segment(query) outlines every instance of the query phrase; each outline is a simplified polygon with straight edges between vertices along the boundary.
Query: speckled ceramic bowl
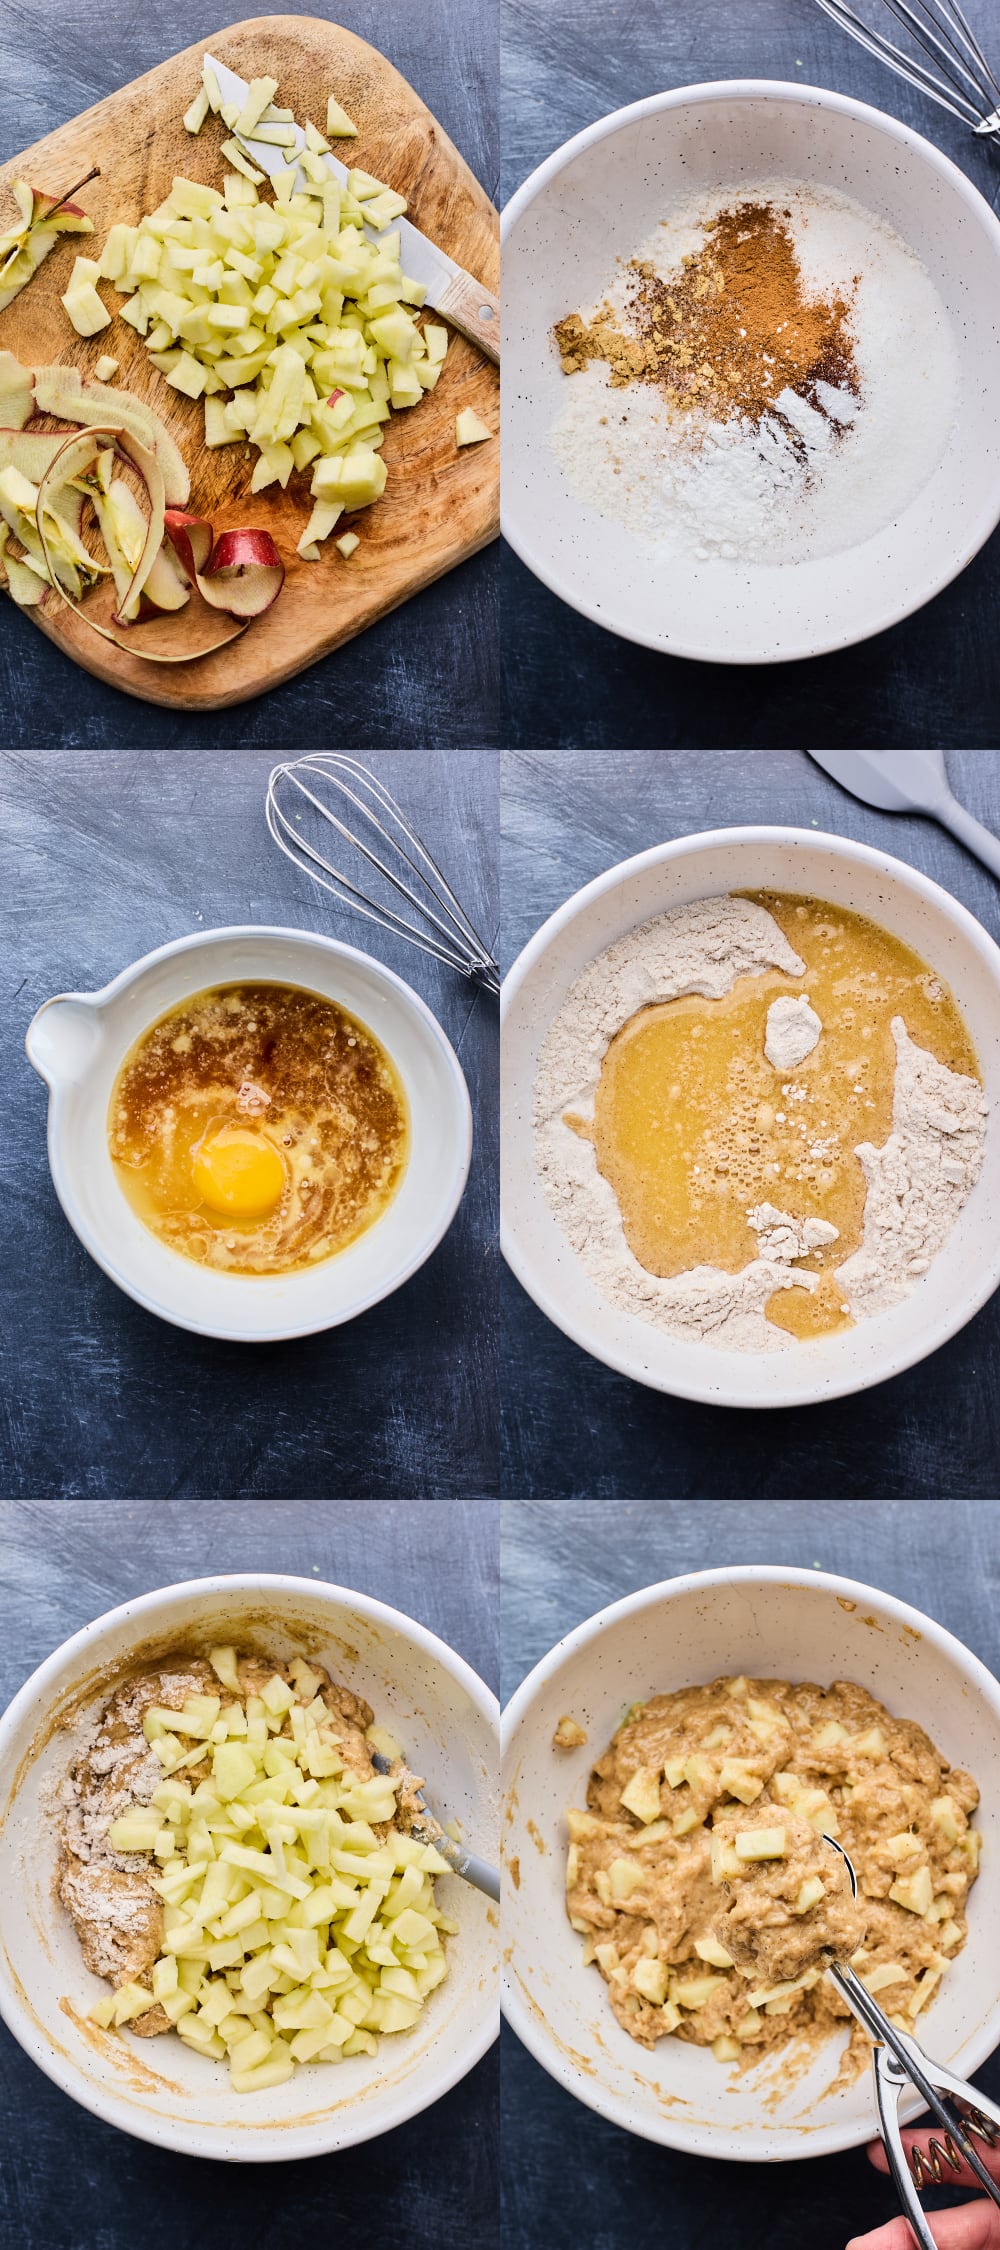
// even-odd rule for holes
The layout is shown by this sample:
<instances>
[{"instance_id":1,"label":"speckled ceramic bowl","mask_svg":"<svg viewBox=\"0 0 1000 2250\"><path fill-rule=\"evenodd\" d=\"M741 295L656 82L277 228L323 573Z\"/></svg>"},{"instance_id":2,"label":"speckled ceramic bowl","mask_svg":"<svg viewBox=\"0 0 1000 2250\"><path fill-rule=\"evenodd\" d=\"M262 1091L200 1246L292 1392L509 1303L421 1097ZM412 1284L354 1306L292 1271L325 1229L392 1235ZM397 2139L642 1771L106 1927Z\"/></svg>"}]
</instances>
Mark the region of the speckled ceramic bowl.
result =
<instances>
[{"instance_id":1,"label":"speckled ceramic bowl","mask_svg":"<svg viewBox=\"0 0 1000 2250\"><path fill-rule=\"evenodd\" d=\"M67 1218L89 1253L117 1285L157 1316L195 1333L249 1343L278 1341L334 1327L355 1317L402 1285L430 1256L453 1219L468 1176L472 1143L471 1107L461 1066L440 1025L417 993L384 964L346 944L305 930L247 926L202 932L168 943L125 969L100 992L62 994L40 1007L26 1033L27 1056L49 1087L48 1154L53 1183ZM212 985L256 979L299 985L334 1000L356 1016L384 1044L402 1079L410 1114L410 1151L400 1187L378 1220L342 1251L310 1268L277 1275L247 1275L211 1270L175 1251L145 1227L118 1185L107 1144L107 1113L114 1081L131 1044L168 1009Z\"/></svg>"},{"instance_id":2,"label":"speckled ceramic bowl","mask_svg":"<svg viewBox=\"0 0 1000 2250\"><path fill-rule=\"evenodd\" d=\"M918 2025L920 2041L937 2061L964 2075L978 2068L1000 2039L1000 1687L977 1658L932 1620L894 1598L845 1578L794 1569L744 1567L686 1576L638 1591L581 1624L542 1659L504 1711L504 2010L516 2032L545 2070L588 2106L634 2134L700 2155L764 2162L818 2155L862 2144L878 2129L869 2075L835 2094L829 2090L843 2041L834 2037L803 2079L769 2101L774 2066L738 2076L703 2050L667 2037L650 2053L633 2043L613 2018L599 1970L581 1964L582 1940L568 1925L564 1897L567 1807L585 1805L590 1763L605 1749L630 1703L736 1672L826 1684L843 1677L863 1685L895 1715L919 1721L948 1760L973 1772L981 1790L982 1872L970 1895L968 1941ZM552 1749L553 1730L563 1713L574 1717L588 1732L588 1746L567 1753ZM918 2114L919 2097L903 2113Z\"/></svg>"},{"instance_id":3,"label":"speckled ceramic bowl","mask_svg":"<svg viewBox=\"0 0 1000 2250\"><path fill-rule=\"evenodd\" d=\"M849 1394L885 1380L934 1351L968 1321L1000 1283L1000 952L981 925L945 891L909 866L849 839L782 827L718 830L659 845L610 869L559 907L526 946L505 980L502 1002L502 1247L509 1264L542 1311L579 1345L609 1366L653 1388L717 1405L754 1407L802 1405ZM766 1354L724 1352L670 1335L600 1295L545 1198L535 1166L532 1127L533 1092L541 1043L569 988L587 964L623 935L669 908L722 893L761 888L807 893L866 914L910 945L950 986L974 1039L990 1106L982 1174L929 1271L902 1303L850 1329Z\"/></svg>"},{"instance_id":4,"label":"speckled ceramic bowl","mask_svg":"<svg viewBox=\"0 0 1000 2250\"><path fill-rule=\"evenodd\" d=\"M597 624L658 651L716 662L761 663L810 656L861 641L919 608L966 567L1000 520L1000 439L995 408L995 371L1000 343L1000 224L981 195L952 163L914 131L872 108L826 90L763 80L709 83L660 93L600 119L545 160L514 195L503 217L505 361L502 487L504 532L521 558L550 589ZM839 554L783 567L716 560L659 568L627 528L577 498L556 461L547 437L566 392L551 334L554 322L601 297L618 257L628 259L677 198L775 174L841 190L889 222L923 261L951 316L959 358L959 404L951 437L927 484L902 514L877 535Z\"/></svg>"},{"instance_id":5,"label":"speckled ceramic bowl","mask_svg":"<svg viewBox=\"0 0 1000 2250\"><path fill-rule=\"evenodd\" d=\"M279 1657L312 1656L367 1699L427 1782L431 1799L484 1857L495 1855L497 1700L465 1662L419 1623L367 1596L322 1582L279 1576L221 1576L157 1590L98 1618L58 1649L26 1682L0 1721L0 2014L29 2056L64 2092L103 2120L162 2148L235 2162L267 2162L311 2156L374 2138L427 2108L470 2070L496 2037L497 1915L485 1897L455 1876L440 1877L440 1904L460 1927L448 1944L449 1976L431 1996L412 2035L381 2040L377 2056L305 2067L278 2089L235 2097L226 2069L169 2034L153 2041L101 2031L86 2020L88 2010L109 1988L86 1969L70 1917L52 1898L59 1843L51 1798L72 1757L74 1731L103 1706L111 1679L142 1655L148 1660L177 1648L235 1642Z\"/></svg>"}]
</instances>

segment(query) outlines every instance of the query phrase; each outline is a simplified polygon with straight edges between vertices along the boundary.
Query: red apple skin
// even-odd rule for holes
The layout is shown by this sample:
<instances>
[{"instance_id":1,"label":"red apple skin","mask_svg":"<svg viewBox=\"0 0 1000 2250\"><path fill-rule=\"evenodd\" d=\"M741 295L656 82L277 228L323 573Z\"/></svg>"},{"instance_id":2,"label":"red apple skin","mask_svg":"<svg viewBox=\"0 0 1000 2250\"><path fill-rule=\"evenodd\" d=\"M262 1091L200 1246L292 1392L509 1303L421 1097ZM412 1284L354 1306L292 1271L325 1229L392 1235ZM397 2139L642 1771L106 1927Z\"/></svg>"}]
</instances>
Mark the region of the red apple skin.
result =
<instances>
[{"instance_id":1,"label":"red apple skin","mask_svg":"<svg viewBox=\"0 0 1000 2250\"><path fill-rule=\"evenodd\" d=\"M216 542L206 573L210 575L224 569L241 569L252 566L283 569L275 543L269 531L254 527L242 527L222 532Z\"/></svg>"},{"instance_id":2,"label":"red apple skin","mask_svg":"<svg viewBox=\"0 0 1000 2250\"><path fill-rule=\"evenodd\" d=\"M326 403L332 407L341 397L345 395L342 389L334 389L328 397Z\"/></svg>"},{"instance_id":3,"label":"red apple skin","mask_svg":"<svg viewBox=\"0 0 1000 2250\"><path fill-rule=\"evenodd\" d=\"M211 554L213 537L212 525L205 520L182 511L167 509L164 516L165 532L189 581L193 583L197 581L199 571L205 568Z\"/></svg>"}]
</instances>

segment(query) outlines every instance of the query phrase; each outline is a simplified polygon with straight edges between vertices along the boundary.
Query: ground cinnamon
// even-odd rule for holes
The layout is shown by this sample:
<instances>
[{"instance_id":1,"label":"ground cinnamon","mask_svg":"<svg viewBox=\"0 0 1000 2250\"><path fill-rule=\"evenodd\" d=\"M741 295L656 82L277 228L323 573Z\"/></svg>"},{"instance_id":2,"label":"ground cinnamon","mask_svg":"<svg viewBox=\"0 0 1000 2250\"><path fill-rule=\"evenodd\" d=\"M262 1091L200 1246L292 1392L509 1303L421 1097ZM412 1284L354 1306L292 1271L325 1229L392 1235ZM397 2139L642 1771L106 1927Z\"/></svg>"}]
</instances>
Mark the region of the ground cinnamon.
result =
<instances>
[{"instance_id":1,"label":"ground cinnamon","mask_svg":"<svg viewBox=\"0 0 1000 2250\"><path fill-rule=\"evenodd\" d=\"M808 295L789 226L790 214L771 204L744 202L724 211L708 225L703 249L683 259L679 275L664 282L650 262L630 261L628 297L623 316L605 302L591 323L572 313L554 331L564 373L578 372L590 359L608 363L612 388L638 381L656 381L677 408L702 408L719 420L742 418L757 426L786 388L824 411L820 383L857 395L859 388L849 301L841 294L829 300Z\"/></svg>"}]
</instances>

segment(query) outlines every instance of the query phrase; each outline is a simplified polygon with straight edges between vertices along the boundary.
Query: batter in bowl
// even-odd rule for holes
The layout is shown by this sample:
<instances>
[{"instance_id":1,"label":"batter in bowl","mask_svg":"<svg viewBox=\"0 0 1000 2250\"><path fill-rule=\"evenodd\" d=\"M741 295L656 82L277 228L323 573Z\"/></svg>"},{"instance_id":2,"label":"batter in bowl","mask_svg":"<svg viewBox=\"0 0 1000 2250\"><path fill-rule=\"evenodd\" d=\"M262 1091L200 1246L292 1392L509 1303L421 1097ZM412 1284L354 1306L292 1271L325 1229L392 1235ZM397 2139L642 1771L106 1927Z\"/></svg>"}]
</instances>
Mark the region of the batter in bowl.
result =
<instances>
[{"instance_id":1,"label":"batter in bowl","mask_svg":"<svg viewBox=\"0 0 1000 2250\"><path fill-rule=\"evenodd\" d=\"M740 1676L655 1697L633 1708L591 1771L586 1810L570 1809L566 1888L569 1921L585 1940L584 1962L599 1967L615 2017L634 2040L648 2049L670 2034L712 2050L719 2061L746 2065L794 2041L807 2054L843 2025L851 2028L842 2074L853 2078L867 2060L868 2043L824 1973L824 1954L854 1940L847 1958L894 2023L910 2031L968 1936L964 1907L978 1868L980 1835L969 1823L980 1794L970 1774L949 1765L916 1722L894 1717L859 1684L835 1681L830 1687ZM823 1832L844 1845L858 1874L857 1921L844 1898L840 1856L818 1841ZM756 1838L742 1860L736 1846Z\"/></svg>"}]
</instances>

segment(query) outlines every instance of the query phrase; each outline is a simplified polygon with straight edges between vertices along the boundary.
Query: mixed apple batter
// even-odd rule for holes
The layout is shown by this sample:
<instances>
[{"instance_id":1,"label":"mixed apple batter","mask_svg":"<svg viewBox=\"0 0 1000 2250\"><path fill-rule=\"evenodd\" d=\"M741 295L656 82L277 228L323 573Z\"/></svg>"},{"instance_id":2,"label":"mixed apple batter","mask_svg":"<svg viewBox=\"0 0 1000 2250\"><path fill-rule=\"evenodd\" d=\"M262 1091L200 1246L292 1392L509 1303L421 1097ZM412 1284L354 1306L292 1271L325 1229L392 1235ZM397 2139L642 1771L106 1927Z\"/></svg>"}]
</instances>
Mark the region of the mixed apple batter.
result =
<instances>
[{"instance_id":1,"label":"mixed apple batter","mask_svg":"<svg viewBox=\"0 0 1000 2250\"><path fill-rule=\"evenodd\" d=\"M980 1796L971 1775L949 1765L916 1722L894 1717L863 1688L847 1681L822 1686L735 1677L657 1697L633 1708L591 1771L586 1811L570 1809L566 1891L569 1922L585 1939L584 1961L600 1968L614 2015L634 2040L649 2048L667 2034L711 2049L719 2061L746 2065L794 2040L807 2050L844 2025L851 2031L841 2079L854 2077L867 2059L869 2043L825 1973L827 1959L847 1959L894 2024L910 2032L966 1938L965 1900L978 1870L981 1836L969 1823ZM822 1836L834 1837L850 1856L859 1879L856 1908L844 1862Z\"/></svg>"}]
</instances>

